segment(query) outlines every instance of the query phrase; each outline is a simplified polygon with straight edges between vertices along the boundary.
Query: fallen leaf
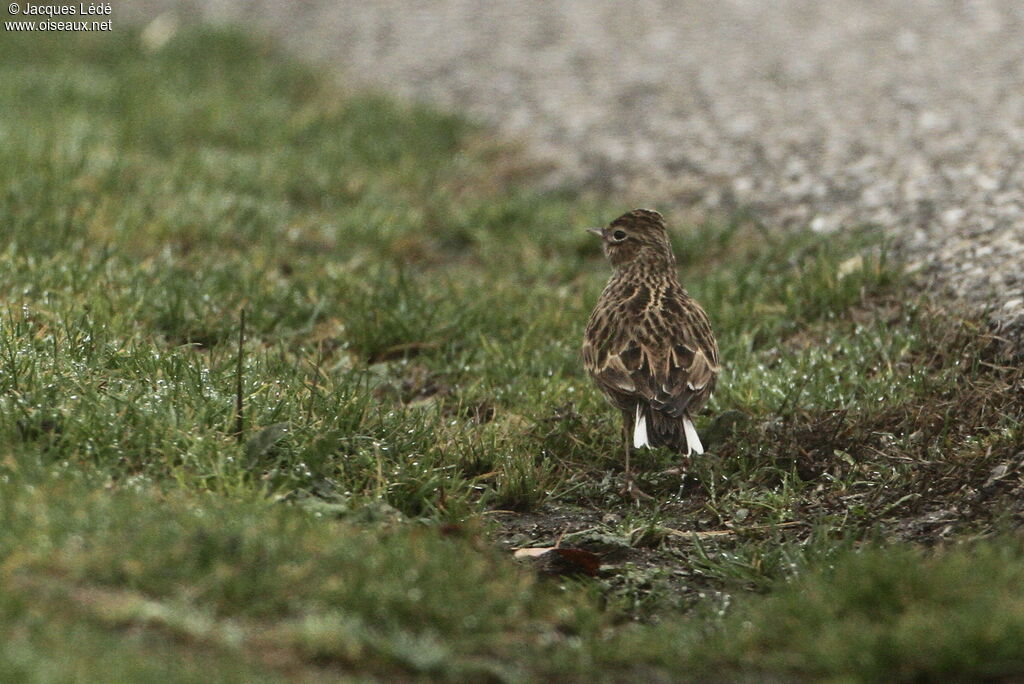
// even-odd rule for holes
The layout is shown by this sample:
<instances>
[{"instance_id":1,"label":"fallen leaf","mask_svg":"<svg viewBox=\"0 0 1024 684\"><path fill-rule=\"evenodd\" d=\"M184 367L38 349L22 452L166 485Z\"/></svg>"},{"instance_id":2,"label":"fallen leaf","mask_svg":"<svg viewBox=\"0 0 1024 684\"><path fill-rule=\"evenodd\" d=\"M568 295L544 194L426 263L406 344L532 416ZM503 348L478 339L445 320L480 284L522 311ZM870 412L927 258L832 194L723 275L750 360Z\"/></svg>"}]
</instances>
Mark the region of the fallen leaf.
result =
<instances>
[{"instance_id":1,"label":"fallen leaf","mask_svg":"<svg viewBox=\"0 0 1024 684\"><path fill-rule=\"evenodd\" d=\"M515 559L527 559L535 563L540 571L547 574L560 575L569 575L582 574L593 576L598 573L601 563L601 559L597 554L580 549L556 547L519 548L513 553Z\"/></svg>"},{"instance_id":2,"label":"fallen leaf","mask_svg":"<svg viewBox=\"0 0 1024 684\"><path fill-rule=\"evenodd\" d=\"M982 486L983 489L988 489L1004 478L1010 472L1010 468L1007 463L1003 463L994 467L990 473L988 478Z\"/></svg>"},{"instance_id":3,"label":"fallen leaf","mask_svg":"<svg viewBox=\"0 0 1024 684\"><path fill-rule=\"evenodd\" d=\"M841 279L863 268L864 263L862 255L856 255L842 262L838 268L838 277Z\"/></svg>"}]
</instances>

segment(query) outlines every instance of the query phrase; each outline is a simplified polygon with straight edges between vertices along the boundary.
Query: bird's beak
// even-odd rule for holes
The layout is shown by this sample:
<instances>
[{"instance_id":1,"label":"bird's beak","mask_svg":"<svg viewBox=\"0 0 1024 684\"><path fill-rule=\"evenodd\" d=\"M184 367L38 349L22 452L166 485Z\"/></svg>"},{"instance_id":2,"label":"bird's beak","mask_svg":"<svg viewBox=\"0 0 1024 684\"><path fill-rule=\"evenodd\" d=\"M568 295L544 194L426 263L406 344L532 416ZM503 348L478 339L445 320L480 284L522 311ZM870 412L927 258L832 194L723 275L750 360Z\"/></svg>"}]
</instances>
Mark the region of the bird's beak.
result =
<instances>
[{"instance_id":1,"label":"bird's beak","mask_svg":"<svg viewBox=\"0 0 1024 684\"><path fill-rule=\"evenodd\" d=\"M586 228L587 232L599 237L603 237L603 228Z\"/></svg>"}]
</instances>

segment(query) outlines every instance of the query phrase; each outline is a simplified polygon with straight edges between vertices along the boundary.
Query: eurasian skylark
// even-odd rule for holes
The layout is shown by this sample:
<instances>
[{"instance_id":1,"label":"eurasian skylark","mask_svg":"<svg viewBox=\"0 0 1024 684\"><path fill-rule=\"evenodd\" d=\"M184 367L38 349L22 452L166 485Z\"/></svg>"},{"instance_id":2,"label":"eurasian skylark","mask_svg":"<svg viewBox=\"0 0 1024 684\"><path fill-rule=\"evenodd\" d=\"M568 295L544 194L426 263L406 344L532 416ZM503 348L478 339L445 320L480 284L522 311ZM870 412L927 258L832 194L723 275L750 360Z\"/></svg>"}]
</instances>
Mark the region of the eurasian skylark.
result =
<instances>
[{"instance_id":1,"label":"eurasian skylark","mask_svg":"<svg viewBox=\"0 0 1024 684\"><path fill-rule=\"evenodd\" d=\"M622 412L624 423L626 493L635 497L646 496L634 485L630 468L630 448L665 446L685 455L704 452L692 419L713 392L719 368L718 348L706 313L678 282L676 262L661 213L637 208L612 221L608 227L588 229L603 240L603 249L614 270L589 319L582 349L585 368L614 406Z\"/></svg>"}]
</instances>

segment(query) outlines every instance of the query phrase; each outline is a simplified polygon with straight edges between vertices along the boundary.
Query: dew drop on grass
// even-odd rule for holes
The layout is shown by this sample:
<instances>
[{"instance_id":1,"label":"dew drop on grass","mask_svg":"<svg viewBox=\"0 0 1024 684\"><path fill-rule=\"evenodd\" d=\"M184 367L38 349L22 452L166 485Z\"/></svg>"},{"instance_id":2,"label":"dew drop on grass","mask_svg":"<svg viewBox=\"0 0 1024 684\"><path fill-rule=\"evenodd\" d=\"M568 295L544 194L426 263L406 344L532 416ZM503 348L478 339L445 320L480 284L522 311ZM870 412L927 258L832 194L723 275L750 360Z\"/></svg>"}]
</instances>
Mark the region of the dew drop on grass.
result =
<instances>
[{"instance_id":1,"label":"dew drop on grass","mask_svg":"<svg viewBox=\"0 0 1024 684\"><path fill-rule=\"evenodd\" d=\"M718 617L724 617L731 603L731 595L725 593L722 597L722 601L719 608L716 612Z\"/></svg>"}]
</instances>

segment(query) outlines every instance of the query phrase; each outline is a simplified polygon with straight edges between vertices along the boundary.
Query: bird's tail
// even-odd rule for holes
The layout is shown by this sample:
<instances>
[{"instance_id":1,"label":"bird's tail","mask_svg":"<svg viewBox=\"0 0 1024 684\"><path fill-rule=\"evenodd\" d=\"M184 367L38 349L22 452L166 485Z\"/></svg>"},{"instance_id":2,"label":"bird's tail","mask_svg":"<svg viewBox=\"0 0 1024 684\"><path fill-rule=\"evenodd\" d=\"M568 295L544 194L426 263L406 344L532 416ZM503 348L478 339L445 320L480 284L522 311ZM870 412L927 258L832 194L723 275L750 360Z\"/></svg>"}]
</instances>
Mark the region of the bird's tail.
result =
<instances>
[{"instance_id":1,"label":"bird's tail","mask_svg":"<svg viewBox=\"0 0 1024 684\"><path fill-rule=\"evenodd\" d=\"M633 440L633 444L634 448L640 448L645 447L649 448L653 446L649 441L647 427L647 418L639 403L637 403L636 415L634 423Z\"/></svg>"},{"instance_id":2,"label":"bird's tail","mask_svg":"<svg viewBox=\"0 0 1024 684\"><path fill-rule=\"evenodd\" d=\"M688 457L691 453L704 454L704 449L692 420L686 414L681 418L675 418L639 405L637 405L633 431L633 448L666 446Z\"/></svg>"},{"instance_id":3,"label":"bird's tail","mask_svg":"<svg viewBox=\"0 0 1024 684\"><path fill-rule=\"evenodd\" d=\"M698 454L704 454L704 449L694 425L688 416L683 416L683 423L684 433L687 445L687 456L691 452Z\"/></svg>"}]
</instances>

